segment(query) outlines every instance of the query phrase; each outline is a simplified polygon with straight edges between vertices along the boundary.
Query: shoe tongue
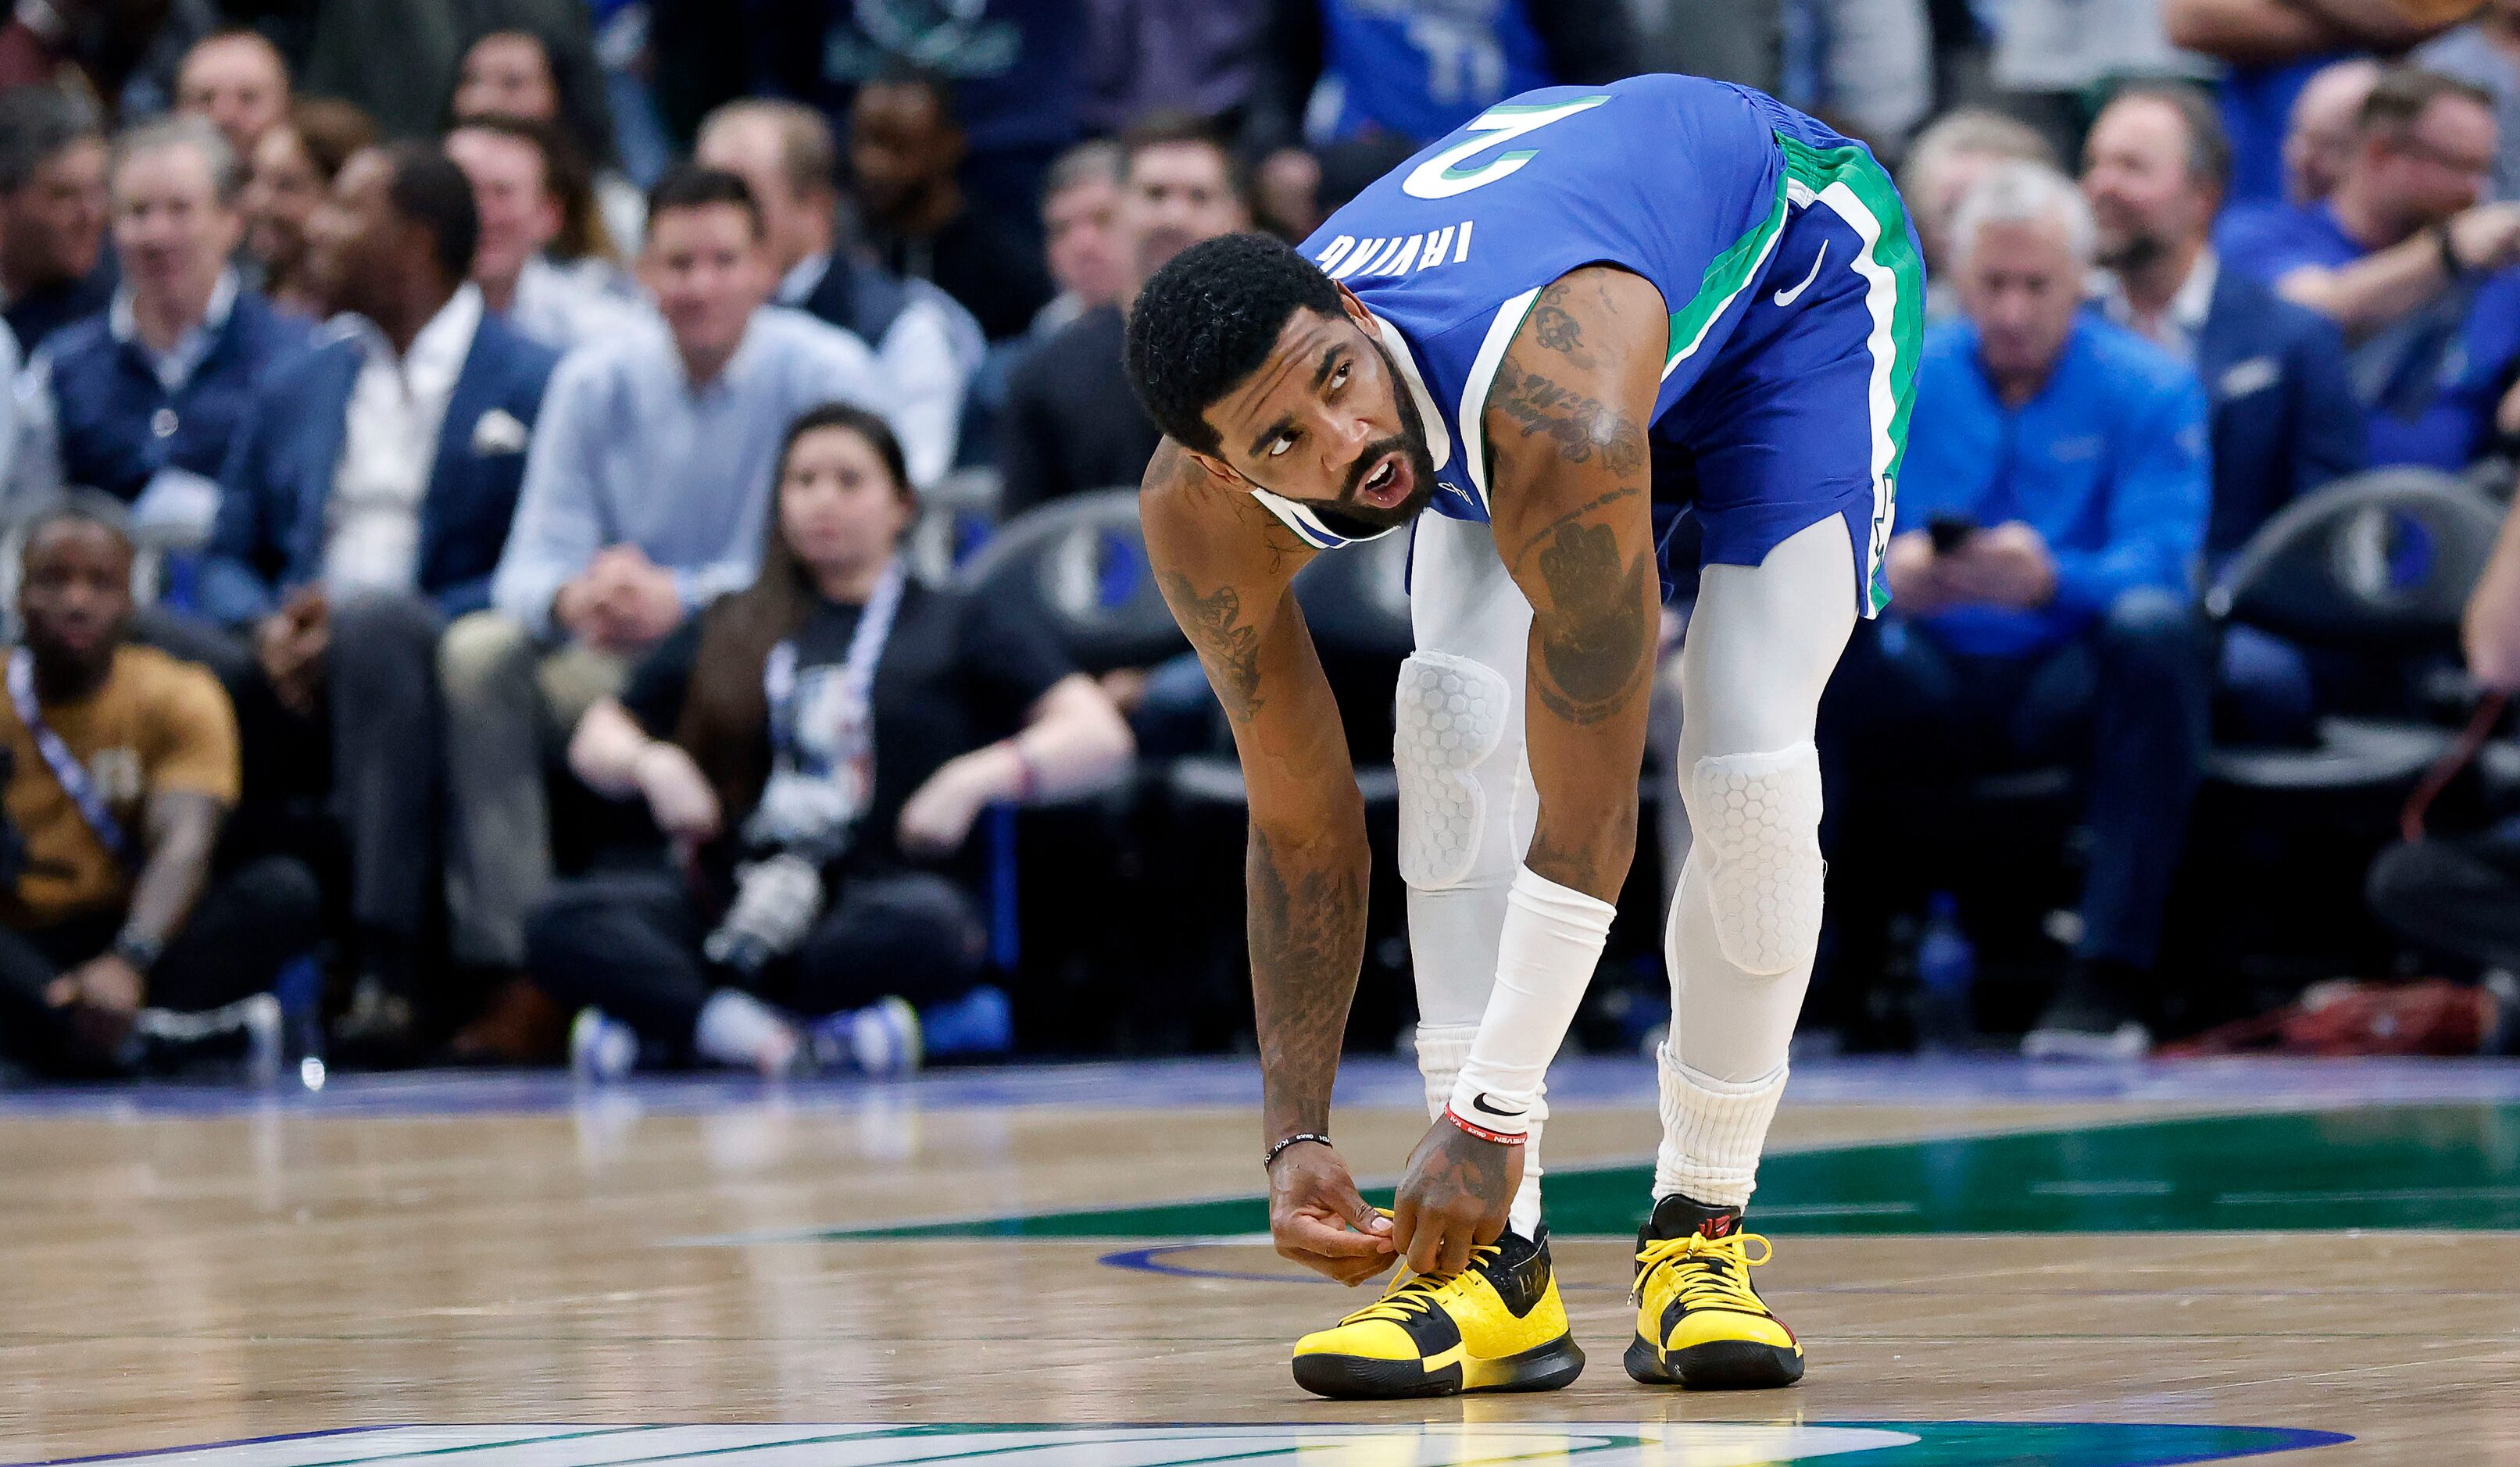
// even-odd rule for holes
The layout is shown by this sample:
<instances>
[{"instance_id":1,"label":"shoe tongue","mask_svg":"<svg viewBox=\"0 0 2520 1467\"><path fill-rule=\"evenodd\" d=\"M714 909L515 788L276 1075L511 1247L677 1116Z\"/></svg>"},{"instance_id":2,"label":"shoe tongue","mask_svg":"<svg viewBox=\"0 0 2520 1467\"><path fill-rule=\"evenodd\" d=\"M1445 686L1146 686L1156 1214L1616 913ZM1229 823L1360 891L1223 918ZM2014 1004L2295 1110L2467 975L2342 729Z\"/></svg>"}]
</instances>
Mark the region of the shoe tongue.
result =
<instances>
[{"instance_id":1,"label":"shoe tongue","mask_svg":"<svg viewBox=\"0 0 2520 1467\"><path fill-rule=\"evenodd\" d=\"M1509 1227L1500 1234L1494 1246L1499 1249L1499 1262L1502 1267L1510 1267L1519 1264L1537 1251L1540 1239L1546 1239L1547 1229L1544 1223L1536 1231L1536 1237L1527 1238Z\"/></svg>"},{"instance_id":2,"label":"shoe tongue","mask_svg":"<svg viewBox=\"0 0 2520 1467\"><path fill-rule=\"evenodd\" d=\"M1676 1194L1660 1200L1655 1205L1647 1229L1652 1238L1669 1239L1695 1233L1711 1239L1729 1236L1740 1229L1740 1209L1707 1207Z\"/></svg>"}]
</instances>

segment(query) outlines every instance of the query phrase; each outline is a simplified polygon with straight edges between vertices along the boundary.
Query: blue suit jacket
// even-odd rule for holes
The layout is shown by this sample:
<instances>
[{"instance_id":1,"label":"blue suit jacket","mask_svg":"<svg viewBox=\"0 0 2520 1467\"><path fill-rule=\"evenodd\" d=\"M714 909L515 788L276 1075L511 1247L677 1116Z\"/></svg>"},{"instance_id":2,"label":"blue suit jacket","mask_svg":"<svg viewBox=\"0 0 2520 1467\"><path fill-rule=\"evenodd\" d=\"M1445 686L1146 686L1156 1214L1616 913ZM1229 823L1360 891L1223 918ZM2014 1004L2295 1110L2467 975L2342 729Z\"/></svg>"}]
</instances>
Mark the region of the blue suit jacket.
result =
<instances>
[{"instance_id":1,"label":"blue suit jacket","mask_svg":"<svg viewBox=\"0 0 2520 1467\"><path fill-rule=\"evenodd\" d=\"M327 509L344 443L346 411L363 357L355 341L335 340L263 382L227 458L221 477L223 500L200 592L202 611L229 625L242 625L269 612L287 593L321 576L328 533ZM558 355L485 312L450 398L419 521L418 588L451 617L482 608L513 519L526 455L521 444L483 452L475 444L480 420L501 411L531 429Z\"/></svg>"},{"instance_id":2,"label":"blue suit jacket","mask_svg":"<svg viewBox=\"0 0 2520 1467\"><path fill-rule=\"evenodd\" d=\"M2301 495L2365 466L2367 434L2363 411L2351 390L2342 334L2325 317L2275 295L2271 288L2227 265L2219 271L2211 303L2196 341L2196 369L2209 399L2213 490L2205 549L2208 564L2217 564L2237 550L2269 517Z\"/></svg>"}]
</instances>

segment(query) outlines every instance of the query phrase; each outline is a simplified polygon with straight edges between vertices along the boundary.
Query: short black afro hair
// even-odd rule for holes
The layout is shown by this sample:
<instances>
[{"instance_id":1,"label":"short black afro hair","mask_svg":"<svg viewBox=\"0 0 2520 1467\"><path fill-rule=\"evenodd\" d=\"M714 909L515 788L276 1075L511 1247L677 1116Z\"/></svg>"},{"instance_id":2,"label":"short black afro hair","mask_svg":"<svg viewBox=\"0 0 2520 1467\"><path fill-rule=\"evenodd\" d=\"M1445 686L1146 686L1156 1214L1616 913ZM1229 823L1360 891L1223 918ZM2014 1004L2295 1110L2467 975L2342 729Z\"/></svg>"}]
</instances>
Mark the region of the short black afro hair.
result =
<instances>
[{"instance_id":1,"label":"short black afro hair","mask_svg":"<svg viewBox=\"0 0 2520 1467\"><path fill-rule=\"evenodd\" d=\"M1132 385L1153 422L1173 440L1200 452L1216 453L1220 437L1202 417L1207 408L1259 368L1298 308L1333 316L1343 309L1338 289L1326 274L1286 244L1265 234L1239 233L1205 241L1185 249L1155 273L1138 296L1128 325L1125 364Z\"/></svg>"}]
</instances>

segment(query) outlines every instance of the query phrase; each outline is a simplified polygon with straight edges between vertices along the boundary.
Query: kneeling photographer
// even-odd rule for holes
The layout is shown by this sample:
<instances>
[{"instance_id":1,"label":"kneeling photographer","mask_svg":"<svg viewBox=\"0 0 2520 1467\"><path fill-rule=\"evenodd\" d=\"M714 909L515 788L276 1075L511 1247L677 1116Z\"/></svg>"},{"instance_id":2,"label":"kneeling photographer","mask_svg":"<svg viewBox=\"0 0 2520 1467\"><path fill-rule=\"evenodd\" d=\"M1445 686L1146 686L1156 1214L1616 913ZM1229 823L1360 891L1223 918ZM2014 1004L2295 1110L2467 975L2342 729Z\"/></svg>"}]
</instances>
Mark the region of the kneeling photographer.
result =
<instances>
[{"instance_id":1,"label":"kneeling photographer","mask_svg":"<svg viewBox=\"0 0 2520 1467\"><path fill-rule=\"evenodd\" d=\"M6 656L7 706L0 717L0 1057L45 1076L74 1078L167 1072L197 1060L226 1060L267 1079L280 1059L281 1010L269 991L281 966L313 947L319 901L312 874L288 858L259 862L212 884L211 853L240 782L236 724L225 693L209 671L128 643L133 549L119 522L119 507L73 502L36 517L24 538L19 604L22 640Z\"/></svg>"},{"instance_id":2,"label":"kneeling photographer","mask_svg":"<svg viewBox=\"0 0 2520 1467\"><path fill-rule=\"evenodd\" d=\"M601 874L562 885L528 922L528 961L535 980L577 1016L571 1057L582 1074L616 1076L640 1053L784 1073L811 1064L888 1072L917 1066L923 1049L949 1050L985 959L986 924L954 861L983 808L1091 788L1132 755L1129 732L1103 693L1033 626L966 596L911 580L895 549L918 510L897 441L879 417L836 404L806 413L790 428L781 456L761 572L752 587L722 600L657 646L618 698L592 708L572 736L570 766L590 786L616 797L641 794L690 869Z\"/></svg>"}]
</instances>

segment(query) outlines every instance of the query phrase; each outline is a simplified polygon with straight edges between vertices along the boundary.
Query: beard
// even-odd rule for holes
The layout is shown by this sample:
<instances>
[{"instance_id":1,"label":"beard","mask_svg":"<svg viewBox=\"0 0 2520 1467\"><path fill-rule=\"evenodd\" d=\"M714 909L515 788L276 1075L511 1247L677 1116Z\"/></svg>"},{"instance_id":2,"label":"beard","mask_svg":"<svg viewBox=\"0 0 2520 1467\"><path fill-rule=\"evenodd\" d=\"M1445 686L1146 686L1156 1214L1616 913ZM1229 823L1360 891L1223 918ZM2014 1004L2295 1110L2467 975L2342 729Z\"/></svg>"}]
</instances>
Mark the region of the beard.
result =
<instances>
[{"instance_id":1,"label":"beard","mask_svg":"<svg viewBox=\"0 0 2520 1467\"><path fill-rule=\"evenodd\" d=\"M2170 252L2170 243L2159 236L2139 229L2131 229L2114 242L2103 239L2095 252L2095 262L2103 268L2120 272L2138 270L2150 266Z\"/></svg>"},{"instance_id":2,"label":"beard","mask_svg":"<svg viewBox=\"0 0 2520 1467\"><path fill-rule=\"evenodd\" d=\"M1330 501L1303 501L1329 523L1344 520L1378 533L1408 525L1430 506L1435 489L1435 472L1420 412L1385 343L1368 338L1375 351L1382 356L1386 374L1393 384L1401 432L1368 445L1355 460L1338 499ZM1377 463L1395 452L1403 457L1412 475L1412 491L1402 503L1386 508L1373 506L1358 498L1364 479Z\"/></svg>"}]
</instances>

